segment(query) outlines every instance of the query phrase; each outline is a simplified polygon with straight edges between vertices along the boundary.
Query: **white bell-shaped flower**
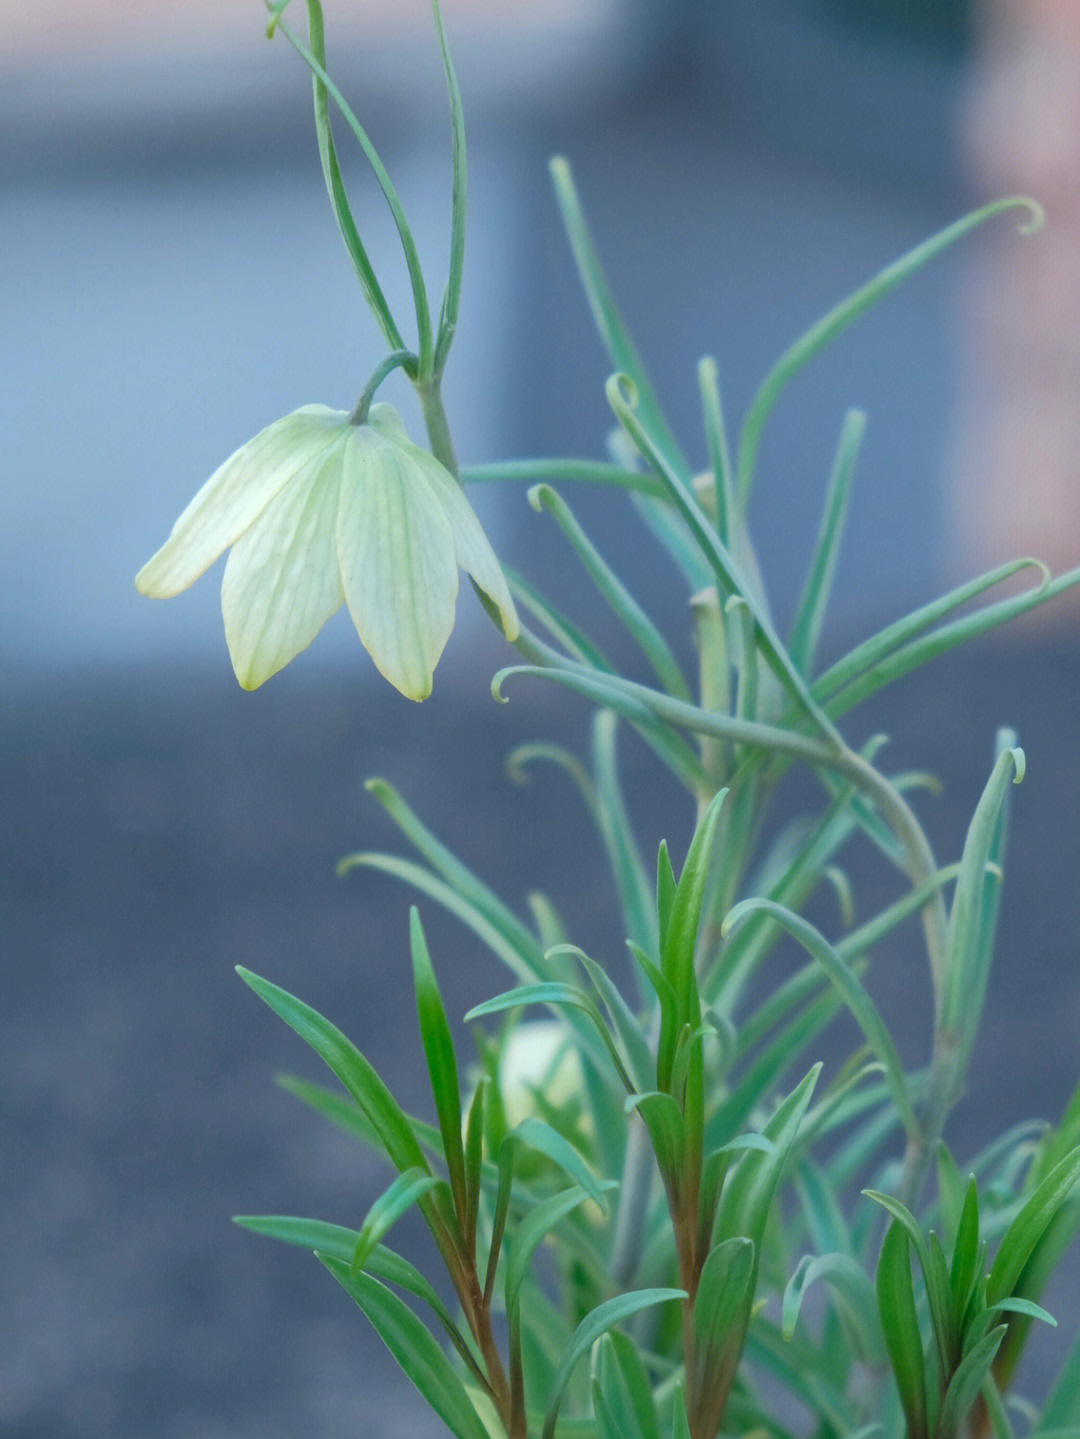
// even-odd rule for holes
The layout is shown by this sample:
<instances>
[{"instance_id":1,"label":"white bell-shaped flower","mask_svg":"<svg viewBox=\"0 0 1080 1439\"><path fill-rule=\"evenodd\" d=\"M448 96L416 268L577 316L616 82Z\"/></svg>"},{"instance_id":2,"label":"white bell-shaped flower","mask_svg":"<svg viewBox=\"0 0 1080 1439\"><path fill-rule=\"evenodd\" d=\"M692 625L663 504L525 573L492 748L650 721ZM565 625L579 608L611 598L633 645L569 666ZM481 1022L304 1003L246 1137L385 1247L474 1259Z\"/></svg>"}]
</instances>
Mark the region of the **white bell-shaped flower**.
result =
<instances>
[{"instance_id":1,"label":"white bell-shaped flower","mask_svg":"<svg viewBox=\"0 0 1080 1439\"><path fill-rule=\"evenodd\" d=\"M431 693L433 673L453 626L461 568L490 602L508 639L517 638L518 621L505 577L475 514L453 476L429 454L411 442L395 409L376 403L364 424L354 425L345 413L318 406L304 407L265 428L222 465L180 515L166 543L138 573L135 584L144 595L166 599L189 587L231 545L222 583L222 605L227 643L240 685L254 690L308 646L326 621L346 602L361 639L381 673L407 697L420 701Z\"/></svg>"}]
</instances>

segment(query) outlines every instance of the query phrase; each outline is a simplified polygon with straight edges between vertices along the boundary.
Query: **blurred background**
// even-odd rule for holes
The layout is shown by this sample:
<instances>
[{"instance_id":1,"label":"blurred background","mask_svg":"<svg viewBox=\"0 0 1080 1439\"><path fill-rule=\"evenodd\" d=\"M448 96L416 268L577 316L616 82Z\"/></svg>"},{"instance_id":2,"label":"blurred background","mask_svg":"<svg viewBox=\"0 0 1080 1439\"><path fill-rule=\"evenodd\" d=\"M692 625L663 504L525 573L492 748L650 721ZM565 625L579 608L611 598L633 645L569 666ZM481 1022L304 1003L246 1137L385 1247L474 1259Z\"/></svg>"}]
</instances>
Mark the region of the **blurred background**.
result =
<instances>
[{"instance_id":1,"label":"blurred background","mask_svg":"<svg viewBox=\"0 0 1080 1439\"><path fill-rule=\"evenodd\" d=\"M403 954L406 896L367 879L333 880L333 862L351 848L398 845L361 783L385 773L514 905L535 885L555 894L581 940L600 954L620 946L598 856L555 785L513 789L500 758L523 737L585 742L586 714L522 683L500 711L485 696L502 651L467 595L430 704L418 709L384 690L343 615L267 690L241 695L228 667L213 576L168 606L137 597L131 578L220 460L272 419L313 400L348 409L382 352L324 199L304 68L282 39L266 44L257 0L114 0L108 7L44 0L8 13L0 27L0 336L7 462L0 558L4 971L2 1216L10 1259L0 1274L0 1432L25 1439L436 1433L356 1314L310 1261L229 1229L230 1212L285 1210L356 1223L383 1177L272 1087L273 1072L306 1059L231 975L239 961L297 990L337 1020L422 1107L406 984L386 981ZM1035 553L1060 571L1080 563L1080 12L1067 0L482 0L445 0L470 131L470 230L463 321L445 385L459 453L467 463L531 455L604 457L606 362L581 299L548 184L547 157L568 155L615 292L683 445L705 465L694 374L700 354L716 355L732 430L768 366L802 329L881 266L980 200L1030 192L1046 207L1048 227L1029 240L1003 219L935 262L827 351L781 401L762 449L755 514L761 557L782 628L800 589L839 425L850 404L870 413L832 616L832 649L1000 558ZM1002 722L1017 726L1030 766L1017 802L997 987L955 1143L962 1159L1005 1122L1059 1112L1080 1068L1080 904L1075 865L1080 789L1080 610L1063 601L1039 623L907 682L893 703L855 716L852 738L888 729L896 759L948 774L927 821L943 858L957 854ZM327 0L330 63L397 183L437 293L447 248L449 148L443 85L425 0ZM581 615L589 592L546 521L510 490L473 495L499 552ZM505 983L469 939L431 914L433 948L456 1014ZM395 309L407 313L405 278L379 194L344 139L353 206ZM647 546L632 511L577 493L573 506L635 581ZM626 744L644 843L687 835L647 758ZM879 994L920 1055L922 979L898 955L880 962ZM688 654L685 598L655 565L637 592ZM1038 1392L1064 1342L1060 1330L1035 1357L1028 1382ZM1080 1287L1075 1266L1056 1297L1066 1339ZM396 380L385 391L420 428Z\"/></svg>"}]
</instances>

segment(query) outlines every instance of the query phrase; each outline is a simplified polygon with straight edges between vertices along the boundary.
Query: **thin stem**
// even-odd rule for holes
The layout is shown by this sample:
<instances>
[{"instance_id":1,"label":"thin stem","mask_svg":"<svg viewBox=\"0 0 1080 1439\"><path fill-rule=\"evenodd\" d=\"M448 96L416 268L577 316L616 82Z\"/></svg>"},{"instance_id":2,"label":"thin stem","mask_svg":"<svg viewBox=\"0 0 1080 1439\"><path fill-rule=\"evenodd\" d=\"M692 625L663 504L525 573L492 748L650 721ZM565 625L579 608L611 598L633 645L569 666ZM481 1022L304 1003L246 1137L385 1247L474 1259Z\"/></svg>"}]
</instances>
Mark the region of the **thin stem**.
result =
<instances>
[{"instance_id":1,"label":"thin stem","mask_svg":"<svg viewBox=\"0 0 1080 1439\"><path fill-rule=\"evenodd\" d=\"M385 379L397 368L404 368L409 375L414 377L418 359L413 352L403 349L399 349L386 356L376 369L367 383L349 417L349 424L356 426L361 426L367 423L370 408L376 392Z\"/></svg>"},{"instance_id":2,"label":"thin stem","mask_svg":"<svg viewBox=\"0 0 1080 1439\"><path fill-rule=\"evenodd\" d=\"M423 412L432 454L455 478L459 478L459 468L448 420L442 398L440 379L434 376L429 382L416 385Z\"/></svg>"}]
</instances>

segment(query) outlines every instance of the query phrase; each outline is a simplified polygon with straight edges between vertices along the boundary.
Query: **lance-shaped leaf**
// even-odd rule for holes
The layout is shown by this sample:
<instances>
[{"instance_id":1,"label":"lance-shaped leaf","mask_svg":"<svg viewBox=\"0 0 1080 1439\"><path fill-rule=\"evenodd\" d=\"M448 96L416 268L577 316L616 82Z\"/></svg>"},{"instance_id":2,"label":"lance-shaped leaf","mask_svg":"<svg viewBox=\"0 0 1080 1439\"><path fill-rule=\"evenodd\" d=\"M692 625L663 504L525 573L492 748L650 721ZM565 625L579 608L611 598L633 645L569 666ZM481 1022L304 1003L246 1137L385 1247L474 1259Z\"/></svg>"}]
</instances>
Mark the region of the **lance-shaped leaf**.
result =
<instances>
[{"instance_id":1,"label":"lance-shaped leaf","mask_svg":"<svg viewBox=\"0 0 1080 1439\"><path fill-rule=\"evenodd\" d=\"M592 750L596 791L597 821L619 891L628 931L627 937L655 955L659 953L657 919L645 866L637 846L619 778L616 748L617 720L615 714L601 710L593 721Z\"/></svg>"},{"instance_id":2,"label":"lance-shaped leaf","mask_svg":"<svg viewBox=\"0 0 1080 1439\"><path fill-rule=\"evenodd\" d=\"M628 1092L632 1094L634 1087L621 1057L601 1014L595 1003L585 991L576 986L561 982L551 982L523 986L494 997L470 1009L464 1018L468 1022L496 1013L517 1009L532 1004L544 1003L556 1009L568 1008L585 1013L602 1042L603 1048L598 1054L594 1049L594 1056L602 1061L604 1050ZM563 952L570 947L557 946L550 953Z\"/></svg>"},{"instance_id":3,"label":"lance-shaped leaf","mask_svg":"<svg viewBox=\"0 0 1080 1439\"><path fill-rule=\"evenodd\" d=\"M417 1011L422 1040L429 1071L455 1209L460 1222L464 1219L467 1207L462 1132L462 1116L458 1070L453 1040L416 906L410 909L410 937Z\"/></svg>"},{"instance_id":4,"label":"lance-shaped leaf","mask_svg":"<svg viewBox=\"0 0 1080 1439\"><path fill-rule=\"evenodd\" d=\"M665 418L634 345L616 308L578 197L568 162L560 156L550 161L550 170L559 206L578 272L598 331L612 365L631 376L639 392L642 416L670 461L680 473L689 476L689 470Z\"/></svg>"},{"instance_id":5,"label":"lance-shaped leaf","mask_svg":"<svg viewBox=\"0 0 1080 1439\"><path fill-rule=\"evenodd\" d=\"M864 1195L882 1206L901 1227L915 1247L924 1278L936 1346L942 1371L947 1374L952 1372L956 1347L956 1335L953 1322L953 1302L948 1272L935 1235L926 1236L914 1215L899 1200L877 1191L863 1190Z\"/></svg>"},{"instance_id":6,"label":"lance-shaped leaf","mask_svg":"<svg viewBox=\"0 0 1080 1439\"><path fill-rule=\"evenodd\" d=\"M237 973L275 1012L307 1042L327 1065L357 1103L377 1134L389 1158L400 1172L414 1168L430 1172L421 1147L406 1116L374 1068L339 1030L309 1006L277 986L238 966Z\"/></svg>"},{"instance_id":7,"label":"lance-shaped leaf","mask_svg":"<svg viewBox=\"0 0 1080 1439\"><path fill-rule=\"evenodd\" d=\"M1050 1430L1058 1430L1075 1434L1080 1428L1080 1331L1076 1337L1056 1377L1042 1412L1037 1432L1041 1439L1046 1439Z\"/></svg>"},{"instance_id":8,"label":"lance-shaped leaf","mask_svg":"<svg viewBox=\"0 0 1080 1439\"><path fill-rule=\"evenodd\" d=\"M366 1268L369 1256L396 1221L425 1195L443 1181L421 1169L411 1169L399 1174L390 1185L371 1206L360 1228L351 1262L353 1271L358 1273Z\"/></svg>"},{"instance_id":9,"label":"lance-shaped leaf","mask_svg":"<svg viewBox=\"0 0 1080 1439\"><path fill-rule=\"evenodd\" d=\"M695 965L699 927L706 890L716 863L716 842L720 812L729 791L723 789L714 798L696 830L671 902L669 918L664 930L662 970L674 993L676 1001L676 1021L679 1031L686 1024L694 1031L700 1026L701 1016ZM658 1055L658 1088L666 1091L671 1085L674 1050L669 1034L667 1044Z\"/></svg>"},{"instance_id":10,"label":"lance-shaped leaf","mask_svg":"<svg viewBox=\"0 0 1080 1439\"><path fill-rule=\"evenodd\" d=\"M719 1426L744 1346L756 1266L755 1246L748 1238L734 1237L722 1241L711 1250L703 1266L694 1302L693 1321L694 1343L694 1366L687 1398L688 1409L702 1433L713 1433Z\"/></svg>"},{"instance_id":11,"label":"lance-shaped leaf","mask_svg":"<svg viewBox=\"0 0 1080 1439\"><path fill-rule=\"evenodd\" d=\"M796 615L788 647L794 663L808 678L812 673L818 644L834 576L850 497L852 476L866 426L866 415L858 410L850 410L845 417L826 497L823 515L807 580L796 609Z\"/></svg>"},{"instance_id":12,"label":"lance-shaped leaf","mask_svg":"<svg viewBox=\"0 0 1080 1439\"><path fill-rule=\"evenodd\" d=\"M321 1221L289 1216L235 1216L233 1222L249 1231L335 1259L346 1265L351 1265L359 1237L359 1231ZM424 1302L436 1317L466 1364L482 1380L482 1375L465 1340L444 1303L430 1282L408 1260L379 1244L366 1258L365 1268L374 1278L402 1289Z\"/></svg>"},{"instance_id":13,"label":"lance-shaped leaf","mask_svg":"<svg viewBox=\"0 0 1080 1439\"><path fill-rule=\"evenodd\" d=\"M938 1031L941 1043L948 1045L950 1074L941 1078L955 1090L959 1089L981 1019L990 968L999 893L1001 888L1000 865L1004 845L1005 801L1010 780L1020 784L1025 772L1024 752L1009 743L1016 737L1006 730L999 739L1002 747L990 778L979 801L966 838L948 928L945 970L940 978Z\"/></svg>"},{"instance_id":14,"label":"lance-shaped leaf","mask_svg":"<svg viewBox=\"0 0 1080 1439\"><path fill-rule=\"evenodd\" d=\"M590 540L565 500L547 484L533 486L528 495L531 506L538 511L545 510L552 514L599 593L646 657L663 687L670 693L686 700L691 700L691 693L674 656L659 630Z\"/></svg>"},{"instance_id":15,"label":"lance-shaped leaf","mask_svg":"<svg viewBox=\"0 0 1080 1439\"><path fill-rule=\"evenodd\" d=\"M881 1361L880 1330L874 1288L862 1267L850 1255L834 1252L815 1257L809 1254L802 1258L784 1292L782 1311L782 1328L785 1339L790 1339L795 1331L805 1294L814 1283L824 1280L832 1289L840 1313L848 1324L857 1344L860 1358L872 1366Z\"/></svg>"},{"instance_id":16,"label":"lance-shaped leaf","mask_svg":"<svg viewBox=\"0 0 1080 1439\"><path fill-rule=\"evenodd\" d=\"M744 914L757 910L766 911L801 944L822 967L841 995L885 1069L900 1116L909 1134L918 1133L918 1121L894 1042L879 1012L862 984L852 970L816 928L803 918L766 899L753 898L736 905L725 919L722 932L727 933L738 924Z\"/></svg>"},{"instance_id":17,"label":"lance-shaped leaf","mask_svg":"<svg viewBox=\"0 0 1080 1439\"><path fill-rule=\"evenodd\" d=\"M962 1427L978 1396L1006 1332L1004 1323L992 1330L970 1349L951 1376L944 1397L938 1421L937 1432L944 1439L951 1439L962 1432Z\"/></svg>"},{"instance_id":18,"label":"lance-shaped leaf","mask_svg":"<svg viewBox=\"0 0 1080 1439\"><path fill-rule=\"evenodd\" d=\"M928 1439L927 1401L923 1344L916 1311L911 1269L908 1234L902 1223L894 1221L890 1226L881 1250L877 1274L877 1293L881 1323L908 1427L909 1439Z\"/></svg>"},{"instance_id":19,"label":"lance-shaped leaf","mask_svg":"<svg viewBox=\"0 0 1080 1439\"><path fill-rule=\"evenodd\" d=\"M682 1173L686 1138L682 1111L672 1096L662 1091L634 1094L626 1102L627 1113L635 1109L641 1116L651 1139L659 1170L669 1188L677 1188L679 1178Z\"/></svg>"},{"instance_id":20,"label":"lance-shaped leaf","mask_svg":"<svg viewBox=\"0 0 1080 1439\"><path fill-rule=\"evenodd\" d=\"M991 1268L987 1284L987 1301L991 1304L1012 1295L1023 1269L1034 1249L1080 1176L1080 1146L1060 1161L1050 1172L1027 1201L1004 1235Z\"/></svg>"},{"instance_id":21,"label":"lance-shaped leaf","mask_svg":"<svg viewBox=\"0 0 1080 1439\"><path fill-rule=\"evenodd\" d=\"M880 271L863 286L838 304L804 333L780 358L762 381L744 421L738 447L737 499L744 511L749 498L761 437L766 420L779 396L790 381L810 360L868 309L933 258L986 220L1011 209L1025 209L1029 215L1025 230L1036 230L1042 223L1042 210L1025 197L1009 197L976 210L920 244Z\"/></svg>"},{"instance_id":22,"label":"lance-shaped leaf","mask_svg":"<svg viewBox=\"0 0 1080 1439\"><path fill-rule=\"evenodd\" d=\"M578 1362L597 1339L625 1319L646 1308L669 1301L688 1297L683 1289L653 1288L620 1295L599 1305L581 1321L557 1366L545 1414L542 1435L544 1439L554 1439L558 1414L567 1385Z\"/></svg>"},{"instance_id":23,"label":"lance-shaped leaf","mask_svg":"<svg viewBox=\"0 0 1080 1439\"><path fill-rule=\"evenodd\" d=\"M763 1135L774 1147L770 1153L751 1148L744 1155L725 1181L721 1194L716 1227L719 1238L744 1237L754 1241L756 1265L774 1196L781 1180L786 1162L821 1069L820 1063L813 1067L803 1080L778 1107L764 1129Z\"/></svg>"},{"instance_id":24,"label":"lance-shaped leaf","mask_svg":"<svg viewBox=\"0 0 1080 1439\"><path fill-rule=\"evenodd\" d=\"M627 1336L616 1330L601 1337L594 1349L594 1393L602 1396L605 1411L615 1426L610 1431L612 1439L661 1439L660 1427L651 1383L637 1348Z\"/></svg>"},{"instance_id":25,"label":"lance-shaped leaf","mask_svg":"<svg viewBox=\"0 0 1080 1439\"><path fill-rule=\"evenodd\" d=\"M462 899L466 901L538 972L542 972L542 952L535 937L513 911L430 830L394 788L382 778L370 778L365 783L365 789L375 797L419 853Z\"/></svg>"},{"instance_id":26,"label":"lance-shaped leaf","mask_svg":"<svg viewBox=\"0 0 1080 1439\"><path fill-rule=\"evenodd\" d=\"M563 1170L569 1177L582 1187L600 1208L606 1211L606 1202L603 1196L603 1187L597 1180L577 1149L562 1135L543 1120L530 1116L522 1121L513 1132L524 1144L544 1155Z\"/></svg>"},{"instance_id":27,"label":"lance-shaped leaf","mask_svg":"<svg viewBox=\"0 0 1080 1439\"><path fill-rule=\"evenodd\" d=\"M430 1406L458 1439L490 1439L486 1427L479 1417L456 1370L428 1329L403 1301L368 1274L353 1272L348 1264L327 1255L320 1255L321 1260L365 1314L399 1365Z\"/></svg>"}]
</instances>

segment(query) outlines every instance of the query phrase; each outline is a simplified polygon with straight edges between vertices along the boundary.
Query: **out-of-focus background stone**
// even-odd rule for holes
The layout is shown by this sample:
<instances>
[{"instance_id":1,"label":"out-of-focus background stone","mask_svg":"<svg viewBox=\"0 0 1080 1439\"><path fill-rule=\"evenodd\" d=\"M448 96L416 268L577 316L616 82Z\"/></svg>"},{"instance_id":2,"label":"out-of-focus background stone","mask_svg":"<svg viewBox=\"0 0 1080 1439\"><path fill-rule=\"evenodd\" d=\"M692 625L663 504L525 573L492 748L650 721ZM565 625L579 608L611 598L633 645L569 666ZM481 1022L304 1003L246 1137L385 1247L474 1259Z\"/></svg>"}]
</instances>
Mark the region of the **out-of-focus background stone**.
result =
<instances>
[{"instance_id":1,"label":"out-of-focus background stone","mask_svg":"<svg viewBox=\"0 0 1080 1439\"><path fill-rule=\"evenodd\" d=\"M486 700L487 677L506 658L468 596L430 703L412 707L380 686L343 617L264 692L241 695L227 667L214 576L169 606L138 599L130 580L196 487L231 450L284 411L312 400L348 407L380 354L321 190L304 71L283 42L261 43L259 4L78 6L56 0L6 16L0 36L0 332L6 471L0 544L3 985L3 1108L0 1432L23 1439L437 1433L347 1299L305 1258L230 1229L236 1210L289 1210L355 1223L383 1180L380 1170L271 1087L276 1068L312 1069L294 1040L231 975L241 962L305 994L355 1037L418 1108L424 1095L404 960L406 893L366 877L334 880L335 859L356 847L400 848L361 779L384 773L511 903L537 885L555 896L580 940L607 957L622 947L598 853L556 778L519 792L502 777L501 758L516 740L553 734L583 746L585 712L536 685L512 687L505 710ZM1076 199L1068 168L968 167L988 91L1013 102L1009 136L1039 131L1031 106L1076 84L1064 39L1054 46L1054 83L1009 80L1010 55L1029 71L1056 7L1025 2L1022 46L993 14L962 5L796 0L742 7L655 0L447 2L470 123L471 219L464 320L446 383L459 451L468 462L530 454L603 456L605 362L582 305L546 181L546 156L569 155L621 304L687 450L703 458L694 369L699 353L717 354L733 429L765 368L802 328L879 266L1007 181L1047 204L1049 230L1025 242L1006 221L930 268L845 337L782 400L763 451L755 515L781 624L798 592L843 409L855 403L870 413L832 622L832 650L1002 551L1043 548L1059 569L1080 561L1066 371L1051 357L1037 435L1062 460L1025 466L1020 533L1007 449L973 462L989 435L978 408L1024 417L1025 353L1068 350L1076 270L1056 269ZM1080 647L1063 604L1057 628L944 661L850 723L853 739L888 730L898 767L922 763L948 777L945 798L923 802L940 854L957 855L1002 721L1018 727L1030 764L1016 807L999 964L974 1080L954 1133L961 1158L1004 1123L1059 1111L1078 1071ZM326 8L333 68L385 156L435 276L445 252L448 202L442 82L423 6L334 0ZM475 497L500 550L582 616L588 588L520 491ZM505 982L470 939L425 906L435 955L455 1015ZM921 1054L925 978L901 942L875 960L875 982L912 1058ZM687 821L643 752L624 747L642 841L685 845ZM648 545L628 505L571 495L612 559L639 582ZM387 288L406 312L405 283L379 196L352 161L348 181ZM1037 1353L1027 1381L1037 1393L1077 1321L1075 1264L1050 1301L1064 1322ZM660 565L648 601L687 655L685 602ZM956 505L980 464L998 503ZM869 914L882 877L858 855L852 865Z\"/></svg>"}]
</instances>

